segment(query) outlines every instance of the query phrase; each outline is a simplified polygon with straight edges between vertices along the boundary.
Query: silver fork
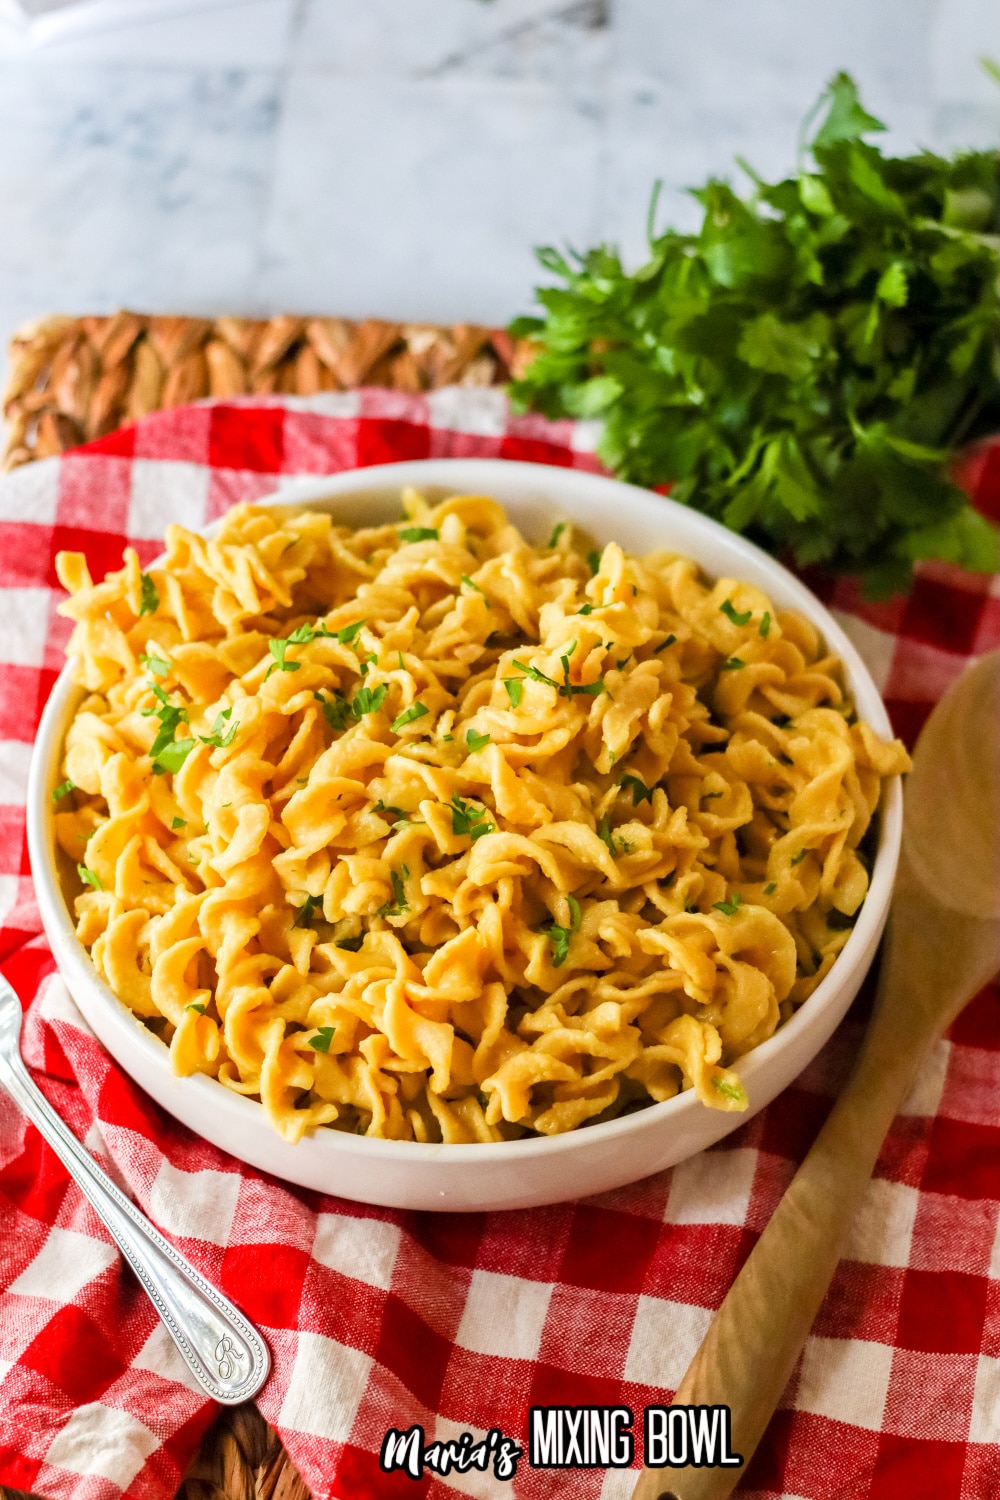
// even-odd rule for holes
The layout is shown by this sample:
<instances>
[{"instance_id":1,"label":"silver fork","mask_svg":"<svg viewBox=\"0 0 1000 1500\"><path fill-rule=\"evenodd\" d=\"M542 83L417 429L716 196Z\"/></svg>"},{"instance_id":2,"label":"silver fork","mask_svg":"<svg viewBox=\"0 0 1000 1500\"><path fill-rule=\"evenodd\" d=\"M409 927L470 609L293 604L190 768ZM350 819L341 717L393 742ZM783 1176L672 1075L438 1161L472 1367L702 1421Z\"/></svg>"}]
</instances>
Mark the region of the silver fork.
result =
<instances>
[{"instance_id":1,"label":"silver fork","mask_svg":"<svg viewBox=\"0 0 1000 1500\"><path fill-rule=\"evenodd\" d=\"M157 1310L188 1368L205 1391L220 1404L235 1405L253 1396L266 1381L270 1368L270 1355L257 1329L176 1251L109 1178L63 1123L28 1075L18 1047L23 1014L18 996L0 975L0 1084L51 1146L110 1233Z\"/></svg>"}]
</instances>

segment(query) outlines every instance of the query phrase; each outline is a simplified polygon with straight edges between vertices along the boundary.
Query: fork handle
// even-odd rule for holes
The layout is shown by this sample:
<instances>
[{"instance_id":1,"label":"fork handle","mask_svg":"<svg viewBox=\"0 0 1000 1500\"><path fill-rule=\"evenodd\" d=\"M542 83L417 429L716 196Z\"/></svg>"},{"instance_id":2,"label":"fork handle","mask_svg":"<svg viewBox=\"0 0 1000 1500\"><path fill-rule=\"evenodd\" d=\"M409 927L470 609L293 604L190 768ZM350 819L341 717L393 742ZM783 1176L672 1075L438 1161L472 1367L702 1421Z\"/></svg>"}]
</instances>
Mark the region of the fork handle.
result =
<instances>
[{"instance_id":1,"label":"fork handle","mask_svg":"<svg viewBox=\"0 0 1000 1500\"><path fill-rule=\"evenodd\" d=\"M80 1145L30 1078L19 1059L0 1052L0 1083L58 1156L119 1247L158 1312L188 1368L208 1395L224 1405L235 1405L253 1396L267 1380L271 1357L257 1330L161 1235Z\"/></svg>"}]
</instances>

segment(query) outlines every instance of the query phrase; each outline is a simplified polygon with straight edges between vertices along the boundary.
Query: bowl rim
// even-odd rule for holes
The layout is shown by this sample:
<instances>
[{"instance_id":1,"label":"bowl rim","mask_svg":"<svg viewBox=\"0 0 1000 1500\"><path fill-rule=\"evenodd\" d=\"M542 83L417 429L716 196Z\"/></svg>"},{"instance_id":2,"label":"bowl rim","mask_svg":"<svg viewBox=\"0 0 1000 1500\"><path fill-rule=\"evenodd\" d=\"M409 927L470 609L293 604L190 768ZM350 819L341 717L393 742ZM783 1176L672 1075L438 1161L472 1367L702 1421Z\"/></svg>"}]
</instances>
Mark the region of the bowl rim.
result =
<instances>
[{"instance_id":1,"label":"bowl rim","mask_svg":"<svg viewBox=\"0 0 1000 1500\"><path fill-rule=\"evenodd\" d=\"M405 485L463 493L491 494L490 485L532 490L567 482L579 493L648 510L657 530L668 530L671 509L680 528L739 555L774 582L767 586L778 603L798 609L820 630L825 643L840 659L859 714L883 737L893 733L884 704L858 650L821 601L784 566L753 543L698 512L651 491L586 470L500 459L441 458L404 461L322 475L275 477L275 488L251 503L335 510L377 495L396 498ZM31 757L26 804L29 857L40 913L58 968L68 973L70 991L83 986L104 1009L110 1026L127 1042L140 1047L153 1068L202 1097L205 1106L227 1111L234 1126L266 1123L276 1150L294 1152L297 1145L283 1140L267 1119L259 1102L236 1093L209 1076L197 1073L180 1078L173 1073L167 1048L115 994L99 974L78 937L58 879L51 828L52 803L62 739L83 688L72 678L72 662L67 661L55 681L40 720ZM690 1089L620 1117L559 1134L488 1143L426 1143L359 1136L327 1127L309 1133L316 1146L337 1155L412 1164L481 1162L523 1164L617 1140L623 1145L631 1134L653 1128L668 1130L674 1120L707 1108ZM751 1097L749 1110L727 1114L734 1130L754 1115L753 1078L819 1020L875 946L891 897L902 834L902 794L899 776L888 779L879 808L879 837L867 895L849 937L831 970L808 999L770 1038L737 1060L736 1067ZM552 515L573 504L553 498ZM132 1076L129 1066L108 1046L114 1061ZM201 529L211 536L221 517ZM699 565L710 578L713 571L699 560Z\"/></svg>"}]
</instances>

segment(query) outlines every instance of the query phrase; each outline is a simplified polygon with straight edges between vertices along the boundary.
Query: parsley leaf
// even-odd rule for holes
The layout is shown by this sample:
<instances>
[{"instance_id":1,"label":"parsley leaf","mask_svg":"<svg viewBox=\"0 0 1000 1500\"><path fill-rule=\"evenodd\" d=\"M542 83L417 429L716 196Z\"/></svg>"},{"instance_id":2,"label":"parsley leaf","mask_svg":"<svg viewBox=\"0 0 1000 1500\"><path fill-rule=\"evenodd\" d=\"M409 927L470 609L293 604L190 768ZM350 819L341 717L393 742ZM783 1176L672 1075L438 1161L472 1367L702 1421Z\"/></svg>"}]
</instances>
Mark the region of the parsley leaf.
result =
<instances>
[{"instance_id":1,"label":"parsley leaf","mask_svg":"<svg viewBox=\"0 0 1000 1500\"><path fill-rule=\"evenodd\" d=\"M286 660L286 654L291 638L268 640L268 649L274 659L268 669L264 679L266 681L273 671L278 670L285 672L294 672L300 669L302 664L298 662L290 662Z\"/></svg>"},{"instance_id":2,"label":"parsley leaf","mask_svg":"<svg viewBox=\"0 0 1000 1500\"><path fill-rule=\"evenodd\" d=\"M631 787L632 793L633 806L638 806L645 800L652 802L653 787L647 787L641 779L627 772L621 778L620 784L622 788Z\"/></svg>"},{"instance_id":3,"label":"parsley leaf","mask_svg":"<svg viewBox=\"0 0 1000 1500\"><path fill-rule=\"evenodd\" d=\"M484 590L467 575L463 574L461 577L461 582L471 589L480 594L485 600L487 608L492 608L491 603Z\"/></svg>"},{"instance_id":4,"label":"parsley leaf","mask_svg":"<svg viewBox=\"0 0 1000 1500\"><path fill-rule=\"evenodd\" d=\"M170 661L153 654L141 654L139 658L140 663L148 669L154 676L166 676L171 669Z\"/></svg>"},{"instance_id":5,"label":"parsley leaf","mask_svg":"<svg viewBox=\"0 0 1000 1500\"><path fill-rule=\"evenodd\" d=\"M519 679L504 678L502 681L512 707L516 708L520 705L523 695L523 681Z\"/></svg>"},{"instance_id":6,"label":"parsley leaf","mask_svg":"<svg viewBox=\"0 0 1000 1500\"><path fill-rule=\"evenodd\" d=\"M349 645L353 645L363 626L367 623L367 619L362 619L338 630L333 633L333 637L337 639L341 644Z\"/></svg>"},{"instance_id":7,"label":"parsley leaf","mask_svg":"<svg viewBox=\"0 0 1000 1500\"><path fill-rule=\"evenodd\" d=\"M487 821L488 815L486 810L473 807L455 793L452 798L452 833L457 836L468 835L473 842L485 835L495 831L495 826Z\"/></svg>"},{"instance_id":8,"label":"parsley leaf","mask_svg":"<svg viewBox=\"0 0 1000 1500\"><path fill-rule=\"evenodd\" d=\"M72 791L76 789L71 779L67 779L66 781L52 791L51 798L54 803L58 802Z\"/></svg>"},{"instance_id":9,"label":"parsley leaf","mask_svg":"<svg viewBox=\"0 0 1000 1500\"><path fill-rule=\"evenodd\" d=\"M765 611L763 615L759 626L758 633L760 637L766 639L769 634L771 622L771 615L769 611Z\"/></svg>"},{"instance_id":10,"label":"parsley leaf","mask_svg":"<svg viewBox=\"0 0 1000 1500\"><path fill-rule=\"evenodd\" d=\"M597 574L600 568L601 562L601 553L595 549L588 553L586 559L592 575L593 576Z\"/></svg>"},{"instance_id":11,"label":"parsley leaf","mask_svg":"<svg viewBox=\"0 0 1000 1500\"><path fill-rule=\"evenodd\" d=\"M653 654L658 654L668 648L675 643L677 638L675 634L669 634L655 649Z\"/></svg>"},{"instance_id":12,"label":"parsley leaf","mask_svg":"<svg viewBox=\"0 0 1000 1500\"><path fill-rule=\"evenodd\" d=\"M737 612L730 599L727 599L719 606L720 612L724 613L731 623L737 626L743 626L750 622L752 615L752 610L748 610L744 612Z\"/></svg>"},{"instance_id":13,"label":"parsley leaf","mask_svg":"<svg viewBox=\"0 0 1000 1500\"><path fill-rule=\"evenodd\" d=\"M312 916L315 909L322 908L323 896L314 896L307 894L304 901L298 908L293 924L294 928L307 928L311 926Z\"/></svg>"},{"instance_id":14,"label":"parsley leaf","mask_svg":"<svg viewBox=\"0 0 1000 1500\"><path fill-rule=\"evenodd\" d=\"M422 703L416 702L400 713L394 720L390 727L393 733L398 733L408 724L414 722L427 715L429 711Z\"/></svg>"},{"instance_id":15,"label":"parsley leaf","mask_svg":"<svg viewBox=\"0 0 1000 1500\"><path fill-rule=\"evenodd\" d=\"M560 685L553 679L549 677L533 666L524 663L516 659L511 664L516 668L525 673L527 677L534 681L550 686L557 689Z\"/></svg>"},{"instance_id":16,"label":"parsley leaf","mask_svg":"<svg viewBox=\"0 0 1000 1500\"><path fill-rule=\"evenodd\" d=\"M376 913L379 917L398 916L409 910L409 905L406 897L404 881L409 875L408 869L404 864L401 868L401 873L394 870L390 872L390 880L393 892L393 900L383 903Z\"/></svg>"},{"instance_id":17,"label":"parsley leaf","mask_svg":"<svg viewBox=\"0 0 1000 1500\"><path fill-rule=\"evenodd\" d=\"M438 540L440 534L436 528L414 526L401 528L399 532L400 539L406 543L415 543L430 540Z\"/></svg>"},{"instance_id":18,"label":"parsley leaf","mask_svg":"<svg viewBox=\"0 0 1000 1500\"><path fill-rule=\"evenodd\" d=\"M188 821L176 815L172 820L171 825L171 830L176 831L186 826L187 822Z\"/></svg>"},{"instance_id":19,"label":"parsley leaf","mask_svg":"<svg viewBox=\"0 0 1000 1500\"><path fill-rule=\"evenodd\" d=\"M764 887L763 892L764 895L771 895L775 893L777 886L775 882L770 882Z\"/></svg>"},{"instance_id":20,"label":"parsley leaf","mask_svg":"<svg viewBox=\"0 0 1000 1500\"><path fill-rule=\"evenodd\" d=\"M152 576L144 572L140 572L141 595L139 617L155 614L159 607L160 599Z\"/></svg>"},{"instance_id":21,"label":"parsley leaf","mask_svg":"<svg viewBox=\"0 0 1000 1500\"><path fill-rule=\"evenodd\" d=\"M226 748L232 743L238 728L238 723L232 723L226 728L227 722L231 719L232 708L220 711L215 720L208 736L198 736L202 743L218 748Z\"/></svg>"},{"instance_id":22,"label":"parsley leaf","mask_svg":"<svg viewBox=\"0 0 1000 1500\"><path fill-rule=\"evenodd\" d=\"M790 864L791 866L795 866L802 862L806 856L808 851L805 847L800 850L798 854L791 859Z\"/></svg>"},{"instance_id":23,"label":"parsley leaf","mask_svg":"<svg viewBox=\"0 0 1000 1500\"><path fill-rule=\"evenodd\" d=\"M582 604L577 611L578 614L584 616L590 615L593 611L594 606L591 603L587 602Z\"/></svg>"},{"instance_id":24,"label":"parsley leaf","mask_svg":"<svg viewBox=\"0 0 1000 1500\"><path fill-rule=\"evenodd\" d=\"M361 949L364 939L364 932L351 937L346 937L336 941L335 946L339 949L351 952L357 952Z\"/></svg>"},{"instance_id":25,"label":"parsley leaf","mask_svg":"<svg viewBox=\"0 0 1000 1500\"><path fill-rule=\"evenodd\" d=\"M713 903L713 909L717 910L726 915L735 915L741 904L741 899L738 892L734 892L731 898L721 902Z\"/></svg>"},{"instance_id":26,"label":"parsley leaf","mask_svg":"<svg viewBox=\"0 0 1000 1500\"><path fill-rule=\"evenodd\" d=\"M307 1039L308 1044L311 1048L320 1053L328 1053L336 1027L331 1025L316 1028L315 1034Z\"/></svg>"},{"instance_id":27,"label":"parsley leaf","mask_svg":"<svg viewBox=\"0 0 1000 1500\"><path fill-rule=\"evenodd\" d=\"M207 1008L205 1002L191 1002L185 1006L185 1010L194 1012L199 1015L204 1015Z\"/></svg>"},{"instance_id":28,"label":"parsley leaf","mask_svg":"<svg viewBox=\"0 0 1000 1500\"><path fill-rule=\"evenodd\" d=\"M381 684L373 688L363 686L358 689L351 701L350 709L355 718L359 719L363 716L377 712L381 707L388 693L388 684Z\"/></svg>"},{"instance_id":29,"label":"parsley leaf","mask_svg":"<svg viewBox=\"0 0 1000 1500\"><path fill-rule=\"evenodd\" d=\"M175 740L162 747L153 761L153 769L155 774L161 774L165 772L175 773L180 770L191 751L195 746L195 739L190 739Z\"/></svg>"},{"instance_id":30,"label":"parsley leaf","mask_svg":"<svg viewBox=\"0 0 1000 1500\"><path fill-rule=\"evenodd\" d=\"M82 864L77 864L77 870L81 880L88 884L96 891L103 891L104 888L100 878L97 873Z\"/></svg>"},{"instance_id":31,"label":"parsley leaf","mask_svg":"<svg viewBox=\"0 0 1000 1500\"><path fill-rule=\"evenodd\" d=\"M556 524L553 530L548 543L548 548L552 549L556 547L562 534L565 532L568 523L563 521Z\"/></svg>"},{"instance_id":32,"label":"parsley leaf","mask_svg":"<svg viewBox=\"0 0 1000 1500\"><path fill-rule=\"evenodd\" d=\"M718 1092L735 1101L743 1101L746 1097L745 1092L741 1086L719 1076L714 1075L711 1082Z\"/></svg>"},{"instance_id":33,"label":"parsley leaf","mask_svg":"<svg viewBox=\"0 0 1000 1500\"><path fill-rule=\"evenodd\" d=\"M720 670L725 671L737 670L742 668L747 664L741 659L734 656L722 663Z\"/></svg>"},{"instance_id":34,"label":"parsley leaf","mask_svg":"<svg viewBox=\"0 0 1000 1500\"><path fill-rule=\"evenodd\" d=\"M552 959L553 967L561 967L568 957L569 945L572 934L579 929L581 922L581 911L578 903L572 895L567 894L567 902L569 906L571 925L567 928L553 922L550 926L541 929L542 933L547 936L552 947Z\"/></svg>"},{"instance_id":35,"label":"parsley leaf","mask_svg":"<svg viewBox=\"0 0 1000 1500\"><path fill-rule=\"evenodd\" d=\"M467 731L466 742L469 749L473 753L483 748L490 743L490 735L478 733L471 729Z\"/></svg>"}]
</instances>

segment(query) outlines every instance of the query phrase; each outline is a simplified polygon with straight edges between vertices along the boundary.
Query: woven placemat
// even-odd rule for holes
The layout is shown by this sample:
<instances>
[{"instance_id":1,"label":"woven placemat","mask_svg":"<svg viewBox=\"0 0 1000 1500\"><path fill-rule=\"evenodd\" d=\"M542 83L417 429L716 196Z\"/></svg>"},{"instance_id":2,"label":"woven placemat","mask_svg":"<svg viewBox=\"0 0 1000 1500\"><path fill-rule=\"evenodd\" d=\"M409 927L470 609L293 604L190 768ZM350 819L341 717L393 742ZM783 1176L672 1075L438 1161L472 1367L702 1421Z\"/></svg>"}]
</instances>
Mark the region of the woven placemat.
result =
<instances>
[{"instance_id":1,"label":"woven placemat","mask_svg":"<svg viewBox=\"0 0 1000 1500\"><path fill-rule=\"evenodd\" d=\"M109 316L52 316L22 327L10 345L10 373L2 402L8 435L0 465L4 470L65 451L153 412L203 398L268 393L303 395L373 384L413 392L454 384L489 386L503 383L526 362L530 346L513 341L505 331L471 324L439 325L283 315L265 320L144 315L124 310Z\"/></svg>"},{"instance_id":2,"label":"woven placemat","mask_svg":"<svg viewBox=\"0 0 1000 1500\"><path fill-rule=\"evenodd\" d=\"M52 316L20 328L10 344L10 373L2 402L8 430L0 468L9 469L64 451L153 412L209 396L275 393L306 395L373 384L414 392L454 384L489 386L503 383L530 358L530 346L513 341L505 331L471 324L437 325L285 315L264 319L151 316L123 310L109 316ZM205 1436L176 1500L308 1500L308 1491L274 1431L252 1404L223 1410ZM28 1500L18 1491L0 1488L0 1500Z\"/></svg>"}]
</instances>

